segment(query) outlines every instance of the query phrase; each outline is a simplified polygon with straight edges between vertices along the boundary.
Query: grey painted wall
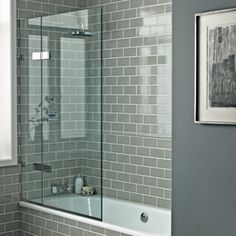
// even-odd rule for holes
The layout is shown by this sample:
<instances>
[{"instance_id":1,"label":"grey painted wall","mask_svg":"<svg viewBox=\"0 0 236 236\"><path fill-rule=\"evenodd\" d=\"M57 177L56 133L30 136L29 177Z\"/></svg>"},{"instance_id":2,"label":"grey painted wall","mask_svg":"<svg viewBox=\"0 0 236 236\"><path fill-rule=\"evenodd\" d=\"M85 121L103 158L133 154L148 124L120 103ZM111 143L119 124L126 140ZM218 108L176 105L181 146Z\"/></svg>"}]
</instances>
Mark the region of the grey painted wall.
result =
<instances>
[{"instance_id":1,"label":"grey painted wall","mask_svg":"<svg viewBox=\"0 0 236 236\"><path fill-rule=\"evenodd\" d=\"M235 235L236 229L236 185L235 181L236 177L236 173L235 169L236 163L235 149L236 129L234 126L204 125L194 124L193 119L193 111L194 57L194 13L225 8L235 7L235 1L231 0L220 1L212 0L175 0L173 6L173 41L174 45L173 58L173 149L173 236L210 236Z\"/></svg>"}]
</instances>

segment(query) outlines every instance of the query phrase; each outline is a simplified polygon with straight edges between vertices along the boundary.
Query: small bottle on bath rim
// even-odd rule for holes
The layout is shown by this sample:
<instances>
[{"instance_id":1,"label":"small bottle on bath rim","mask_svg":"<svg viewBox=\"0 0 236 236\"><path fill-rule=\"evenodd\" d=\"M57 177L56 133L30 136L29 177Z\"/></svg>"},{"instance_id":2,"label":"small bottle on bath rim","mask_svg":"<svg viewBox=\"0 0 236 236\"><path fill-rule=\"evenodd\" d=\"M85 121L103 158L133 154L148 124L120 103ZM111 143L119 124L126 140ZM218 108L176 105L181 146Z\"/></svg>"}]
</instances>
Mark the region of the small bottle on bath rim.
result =
<instances>
[{"instance_id":1,"label":"small bottle on bath rim","mask_svg":"<svg viewBox=\"0 0 236 236\"><path fill-rule=\"evenodd\" d=\"M80 174L76 176L75 181L75 194L81 194L82 193L82 189L84 184L83 178Z\"/></svg>"}]
</instances>

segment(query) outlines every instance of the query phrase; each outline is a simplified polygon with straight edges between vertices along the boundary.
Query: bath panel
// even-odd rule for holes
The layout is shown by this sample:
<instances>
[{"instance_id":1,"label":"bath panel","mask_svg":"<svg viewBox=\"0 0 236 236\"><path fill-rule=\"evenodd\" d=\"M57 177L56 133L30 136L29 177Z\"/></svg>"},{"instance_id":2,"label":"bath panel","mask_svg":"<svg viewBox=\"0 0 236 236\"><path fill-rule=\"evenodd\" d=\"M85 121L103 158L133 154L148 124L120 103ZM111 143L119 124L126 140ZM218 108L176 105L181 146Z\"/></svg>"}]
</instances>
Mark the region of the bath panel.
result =
<instances>
[{"instance_id":1,"label":"bath panel","mask_svg":"<svg viewBox=\"0 0 236 236\"><path fill-rule=\"evenodd\" d=\"M41 220L44 218L44 214L47 213L49 218L53 218L52 215L63 218L62 222L66 222L66 218L80 223L78 224L87 224L98 227L105 230L110 230L122 233L127 235L140 236L171 236L171 217L170 210L154 207L148 207L142 204L137 204L126 201L105 197L103 199L103 221L96 220L73 214L72 214L57 210L54 208L62 208L64 205L66 210L73 209L73 212L78 211L77 213L81 215L81 207L83 212L86 216L89 212L93 217L97 210L99 214L100 209L96 209L97 207L96 201L99 201L99 196L87 197L79 196L70 194L72 195L57 197L49 197L45 199L47 205L51 205L52 208L49 208L27 202L20 202L21 207L39 211ZM144 223L141 219L142 213L146 213L148 217L148 221ZM43 227L47 227L46 221Z\"/></svg>"}]
</instances>

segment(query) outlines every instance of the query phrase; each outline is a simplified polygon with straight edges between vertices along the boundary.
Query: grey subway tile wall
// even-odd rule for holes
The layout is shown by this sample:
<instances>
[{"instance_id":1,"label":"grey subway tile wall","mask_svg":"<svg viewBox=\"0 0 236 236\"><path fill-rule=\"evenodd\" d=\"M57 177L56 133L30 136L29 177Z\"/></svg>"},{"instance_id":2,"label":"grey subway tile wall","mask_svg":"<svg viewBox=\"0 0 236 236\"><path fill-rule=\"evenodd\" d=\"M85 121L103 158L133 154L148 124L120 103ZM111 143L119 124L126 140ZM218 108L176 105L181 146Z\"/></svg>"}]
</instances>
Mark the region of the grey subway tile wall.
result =
<instances>
[{"instance_id":1,"label":"grey subway tile wall","mask_svg":"<svg viewBox=\"0 0 236 236\"><path fill-rule=\"evenodd\" d=\"M104 115L103 130L104 142L103 146L104 168L104 195L169 208L171 204L170 196L171 168L170 148L171 124L171 40L171 13L166 9L170 3L151 4L147 6L146 2L140 1L138 8L134 8L135 3L127 1L119 1L104 5L104 35L103 52L104 58L103 107ZM87 183L93 185L99 190L101 166L97 158L99 154L98 148L99 138L88 134L88 140L74 141L65 144L54 137L47 146L44 141L44 161L54 166L55 174L47 175L44 183L45 193L49 193L50 183L63 181L63 178L69 175L72 186L76 169L71 173L69 165L73 162L78 165L77 171L86 176ZM24 185L32 186L29 192L26 187L26 198L40 197L41 177L40 173L35 173L32 169L32 163L28 160L40 158L39 153L33 153L23 149L23 156L28 164L23 177ZM87 117L94 117L94 115L89 115L97 105L90 99L96 97L96 90L99 86L96 78L91 72L87 75L86 94L87 98L86 111ZM94 68L95 62L92 58L97 54L94 45L99 42L92 38L86 45L87 52L86 65L87 71L91 71L91 64ZM99 123L99 120L89 120L86 129L95 131L92 126ZM70 104L64 103L68 112L72 112ZM90 7L91 1L83 3L83 7ZM36 147L34 143L26 145L32 150ZM60 132L61 126L54 126L55 132ZM49 85L44 93L51 96ZM90 19L89 25L91 29L94 23ZM27 127L27 118L23 128ZM144 186L147 191L140 191ZM48 69L51 65L43 65ZM158 195L152 194L156 192L160 193ZM123 175L127 175L124 181ZM56 47L51 43L52 48ZM121 8L125 6L130 8Z\"/></svg>"},{"instance_id":2,"label":"grey subway tile wall","mask_svg":"<svg viewBox=\"0 0 236 236\"><path fill-rule=\"evenodd\" d=\"M17 0L17 13L18 19L30 18L71 11L92 6L103 6L103 26L104 30L103 37L104 76L103 80L104 142L103 146L104 188L104 194L113 197L163 207L170 208L171 204L171 86L171 18L172 4L170 0L100 0L96 1L88 0L81 1L77 0ZM92 137L86 144L77 142L58 143L53 141L45 146L47 151L44 157L54 166L57 171L54 175L45 180L45 186L49 187L51 179L63 180L71 172L70 184L73 184L73 176L79 172L85 174L90 173L87 182L97 185L99 162L91 162L89 148L83 148L90 143L96 143L96 137ZM16 204L19 200L20 190L19 171L18 167L0 168L1 177L4 181L0 183L1 193L1 199L0 204L1 210L0 235L19 235L19 228L17 228L19 211ZM24 159L36 162L40 160L40 144L28 144L28 117L24 117L28 111L27 105L28 83L27 76L19 76L27 69L20 65L18 69L19 115L19 156ZM27 198L40 197L40 176L29 169L22 177ZM51 229L38 228L40 223L35 219L28 225L29 218L23 214L21 229L24 235L42 235L61 235ZM84 153L81 159L75 160L82 148ZM30 88L30 92L37 84L37 78ZM94 89L95 81L91 81L91 89ZM76 162L79 169L73 171ZM70 155L73 160L64 160ZM31 216L36 216L37 212L31 212ZM46 217L42 215L40 221L44 221ZM69 235L67 231L60 233L64 235ZM57 222L55 227L61 228ZM71 232L79 230L73 228ZM89 233L96 235L95 231ZM94 90L88 93L94 94ZM37 98L34 104L38 104ZM91 154L96 156L95 151ZM97 235L106 235L102 233Z\"/></svg>"},{"instance_id":3,"label":"grey subway tile wall","mask_svg":"<svg viewBox=\"0 0 236 236\"><path fill-rule=\"evenodd\" d=\"M172 48L171 36L172 32L171 19L171 0L151 0L133 0L87 1L86 7L95 6L103 6L103 59L104 65L103 76L103 160L104 180L103 185L104 195L108 196L166 208L171 208L171 85L172 73L171 68ZM92 167L88 165L87 170Z\"/></svg>"}]
</instances>

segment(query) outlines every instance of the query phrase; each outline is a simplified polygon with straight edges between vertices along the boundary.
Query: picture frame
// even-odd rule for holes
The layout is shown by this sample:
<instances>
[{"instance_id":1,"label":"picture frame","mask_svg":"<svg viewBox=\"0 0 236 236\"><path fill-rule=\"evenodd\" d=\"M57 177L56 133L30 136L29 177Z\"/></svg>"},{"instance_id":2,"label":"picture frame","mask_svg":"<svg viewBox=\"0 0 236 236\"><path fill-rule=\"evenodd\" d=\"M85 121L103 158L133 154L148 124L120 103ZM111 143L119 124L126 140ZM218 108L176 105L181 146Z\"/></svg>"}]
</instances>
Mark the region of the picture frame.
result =
<instances>
[{"instance_id":1,"label":"picture frame","mask_svg":"<svg viewBox=\"0 0 236 236\"><path fill-rule=\"evenodd\" d=\"M194 116L194 122L204 124L223 124L236 125L236 8L228 9L201 13L195 14L195 67Z\"/></svg>"}]
</instances>

